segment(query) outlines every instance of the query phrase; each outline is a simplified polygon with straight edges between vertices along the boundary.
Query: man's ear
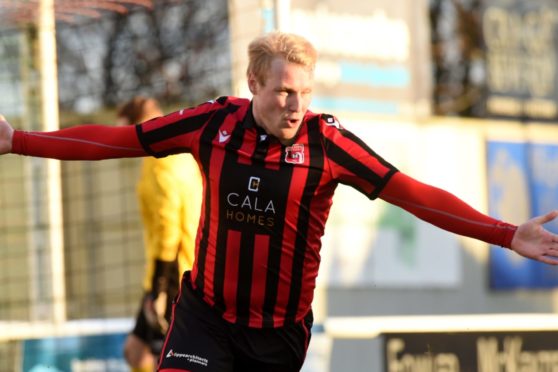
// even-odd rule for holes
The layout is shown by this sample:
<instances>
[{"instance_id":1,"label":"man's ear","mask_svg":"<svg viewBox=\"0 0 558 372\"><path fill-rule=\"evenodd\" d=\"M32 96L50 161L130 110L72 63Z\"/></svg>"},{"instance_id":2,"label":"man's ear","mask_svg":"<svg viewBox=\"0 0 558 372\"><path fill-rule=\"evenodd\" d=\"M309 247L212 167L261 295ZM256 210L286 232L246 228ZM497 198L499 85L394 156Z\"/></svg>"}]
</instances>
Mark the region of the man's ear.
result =
<instances>
[{"instance_id":1,"label":"man's ear","mask_svg":"<svg viewBox=\"0 0 558 372\"><path fill-rule=\"evenodd\" d=\"M248 76L248 86L250 91L253 95L257 94L259 84L254 74L253 73L249 73Z\"/></svg>"}]
</instances>

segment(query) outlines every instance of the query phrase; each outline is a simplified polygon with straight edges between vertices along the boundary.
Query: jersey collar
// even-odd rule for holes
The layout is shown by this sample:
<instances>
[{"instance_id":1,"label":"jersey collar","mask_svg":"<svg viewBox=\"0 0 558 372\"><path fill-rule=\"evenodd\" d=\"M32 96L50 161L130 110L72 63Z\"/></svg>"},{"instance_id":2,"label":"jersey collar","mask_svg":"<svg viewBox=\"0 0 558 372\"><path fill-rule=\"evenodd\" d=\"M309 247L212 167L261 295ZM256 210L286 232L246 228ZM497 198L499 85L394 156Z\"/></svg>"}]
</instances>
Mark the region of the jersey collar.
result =
<instances>
[{"instance_id":1,"label":"jersey collar","mask_svg":"<svg viewBox=\"0 0 558 372\"><path fill-rule=\"evenodd\" d=\"M248 109L244 118L242 122L242 127L246 129L254 129L259 134L257 135L262 135L267 134L265 130L260 126L256 123L253 113L253 103L251 100ZM273 136L269 136L270 138L274 138Z\"/></svg>"}]
</instances>

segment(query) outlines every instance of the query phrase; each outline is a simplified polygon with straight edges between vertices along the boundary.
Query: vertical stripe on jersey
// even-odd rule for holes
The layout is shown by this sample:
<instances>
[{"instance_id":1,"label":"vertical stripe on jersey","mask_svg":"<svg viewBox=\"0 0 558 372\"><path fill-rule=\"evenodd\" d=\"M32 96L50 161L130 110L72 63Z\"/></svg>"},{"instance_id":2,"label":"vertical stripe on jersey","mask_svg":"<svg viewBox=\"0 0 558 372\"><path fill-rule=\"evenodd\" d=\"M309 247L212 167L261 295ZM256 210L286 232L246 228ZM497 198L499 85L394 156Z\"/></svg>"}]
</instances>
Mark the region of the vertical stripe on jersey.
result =
<instances>
[{"instance_id":1,"label":"vertical stripe on jersey","mask_svg":"<svg viewBox=\"0 0 558 372\"><path fill-rule=\"evenodd\" d=\"M250 317L249 326L254 327L262 327L263 323L263 319L262 315L263 309L263 301L265 294L268 270L266 265L255 265L259 262L267 262L269 253L269 235L256 234L254 246L258 248L254 250L253 263L254 261L252 276L254 278L263 278L252 281L250 308L251 312Z\"/></svg>"},{"instance_id":2,"label":"vertical stripe on jersey","mask_svg":"<svg viewBox=\"0 0 558 372\"><path fill-rule=\"evenodd\" d=\"M238 278L243 276L241 270L239 273L239 258L242 247L241 236L242 238L241 232L233 230L229 230L227 236L226 248L225 275L227 279L223 284L223 301L227 310L224 315L233 322L236 322L236 314L235 310L236 298L236 294L239 289L236 285L243 280Z\"/></svg>"},{"instance_id":3,"label":"vertical stripe on jersey","mask_svg":"<svg viewBox=\"0 0 558 372\"><path fill-rule=\"evenodd\" d=\"M214 242L215 250L215 257L221 261L215 262L214 271L211 279L213 282L213 294L215 301L215 307L222 313L225 308L225 303L224 284L226 276L225 270L226 264L224 257L227 257L227 244L228 232L219 230L216 227L211 230L216 234ZM237 151L242 146L243 138L245 130L242 125L236 125L231 135L230 139L225 146L226 147L222 161L222 164L219 169L221 173L219 176L219 194L211 194L217 196L216 199L220 204L221 183L226 182L227 177L222 173L236 168L230 162L236 163L238 158ZM219 210L216 208L213 212L216 219L219 215ZM227 298L232 299L233 295L227 293ZM220 227L221 223L215 225Z\"/></svg>"},{"instance_id":4,"label":"vertical stripe on jersey","mask_svg":"<svg viewBox=\"0 0 558 372\"><path fill-rule=\"evenodd\" d=\"M267 247L258 247L254 245L255 235L248 233L243 235L241 241L241 248L238 261L239 283L252 283L253 279L258 280L257 278L253 278L252 276L254 268L254 254L256 250L262 249L267 250ZM251 285L243 285L237 289L237 293L236 300L237 306L236 310L239 321L239 324L247 326L249 322L251 299ZM228 276L226 280L230 280Z\"/></svg>"},{"instance_id":5,"label":"vertical stripe on jersey","mask_svg":"<svg viewBox=\"0 0 558 372\"><path fill-rule=\"evenodd\" d=\"M267 275L265 281L265 296L263 306L263 327L272 327L275 325L274 316L279 291L280 275L281 270L280 267L283 254L283 231L285 231L285 220L279 220L274 227L275 233L270 234L269 247L269 251L267 257L267 268L276 268L276 270L267 269ZM277 171L280 174L275 178L285 183L285 187L289 188L293 175L293 165L281 162ZM278 213L280 215L286 215L289 211L285 210ZM289 202L285 201L285 209Z\"/></svg>"},{"instance_id":6,"label":"vertical stripe on jersey","mask_svg":"<svg viewBox=\"0 0 558 372\"><path fill-rule=\"evenodd\" d=\"M212 205L211 200L213 199L212 195L218 194L219 190L213 190L213 186L210 181L213 173L218 173L216 177L221 177L223 159L213 156L213 149L212 142L217 135L220 127L230 113L235 112L239 106L229 105L226 109L218 110L209 121L201 136L200 141L199 158L205 180L206 190L205 188L204 207L205 215L202 217L203 221L203 225L201 229L202 235L200 239L196 264L192 271L192 281L196 289L205 294L205 299L213 306L213 275L215 264L214 260L215 252L208 252L210 235L211 227L210 221L213 213L217 216L218 205Z\"/></svg>"},{"instance_id":7,"label":"vertical stripe on jersey","mask_svg":"<svg viewBox=\"0 0 558 372\"><path fill-rule=\"evenodd\" d=\"M303 192L298 213L296 232L296 240L291 272L292 272L288 303L285 318L285 322L294 322L296 316L301 294L303 274L307 245L307 237L310 221L310 210L314 195L322 177L324 166L324 156L321 144L321 137L319 129L319 117L316 117L307 122L308 140L309 150L307 154L310 158L309 168L296 167L294 178L305 177L306 181ZM302 172L308 172L304 176Z\"/></svg>"},{"instance_id":8,"label":"vertical stripe on jersey","mask_svg":"<svg viewBox=\"0 0 558 372\"><path fill-rule=\"evenodd\" d=\"M250 156L247 154L253 154L257 145L257 141L251 141L247 138L242 141L242 143L239 148L239 153L244 154L246 154L246 156L239 156L237 160L239 164L250 165L252 164L252 160ZM250 131L244 131L244 132L247 136L251 135Z\"/></svg>"}]
</instances>

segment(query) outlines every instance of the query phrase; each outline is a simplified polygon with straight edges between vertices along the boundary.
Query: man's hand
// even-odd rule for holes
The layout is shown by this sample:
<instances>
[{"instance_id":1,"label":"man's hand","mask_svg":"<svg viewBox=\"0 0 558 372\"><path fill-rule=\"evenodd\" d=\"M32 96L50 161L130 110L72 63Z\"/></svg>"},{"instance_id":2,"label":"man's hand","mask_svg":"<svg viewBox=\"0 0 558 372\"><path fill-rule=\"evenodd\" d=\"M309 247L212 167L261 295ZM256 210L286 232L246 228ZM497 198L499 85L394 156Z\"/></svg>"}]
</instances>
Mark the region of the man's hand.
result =
<instances>
[{"instance_id":1,"label":"man's hand","mask_svg":"<svg viewBox=\"0 0 558 372\"><path fill-rule=\"evenodd\" d=\"M544 228L543 224L547 223L558 217L558 211L556 210L545 215L536 217L527 221L519 226L511 242L511 249L522 256L552 265L558 265L558 235L551 233Z\"/></svg>"},{"instance_id":2,"label":"man's hand","mask_svg":"<svg viewBox=\"0 0 558 372\"><path fill-rule=\"evenodd\" d=\"M11 152L12 148L13 129L11 126L1 114L0 116L0 155L5 154Z\"/></svg>"}]
</instances>

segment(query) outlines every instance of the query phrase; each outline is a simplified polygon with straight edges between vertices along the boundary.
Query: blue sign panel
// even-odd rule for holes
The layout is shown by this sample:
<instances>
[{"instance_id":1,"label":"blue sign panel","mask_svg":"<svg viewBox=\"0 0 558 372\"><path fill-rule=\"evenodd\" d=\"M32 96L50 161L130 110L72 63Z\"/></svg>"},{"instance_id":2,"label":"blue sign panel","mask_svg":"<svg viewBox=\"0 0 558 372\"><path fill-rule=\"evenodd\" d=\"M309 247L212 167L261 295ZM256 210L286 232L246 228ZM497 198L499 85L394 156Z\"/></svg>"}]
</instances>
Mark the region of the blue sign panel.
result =
<instances>
[{"instance_id":1,"label":"blue sign panel","mask_svg":"<svg viewBox=\"0 0 558 372\"><path fill-rule=\"evenodd\" d=\"M558 145L521 143L517 142L488 142L487 149L489 200L489 214L494 217L511 222L520 223L534 216L544 214L558 207L558 174L552 170L558 166ZM558 286L558 270L554 267L531 260L523 258L511 251L500 247L492 247L490 257L490 279L491 287L497 289L538 288L553 288ZM550 230L557 233L558 225L555 221L544 226Z\"/></svg>"}]
</instances>

